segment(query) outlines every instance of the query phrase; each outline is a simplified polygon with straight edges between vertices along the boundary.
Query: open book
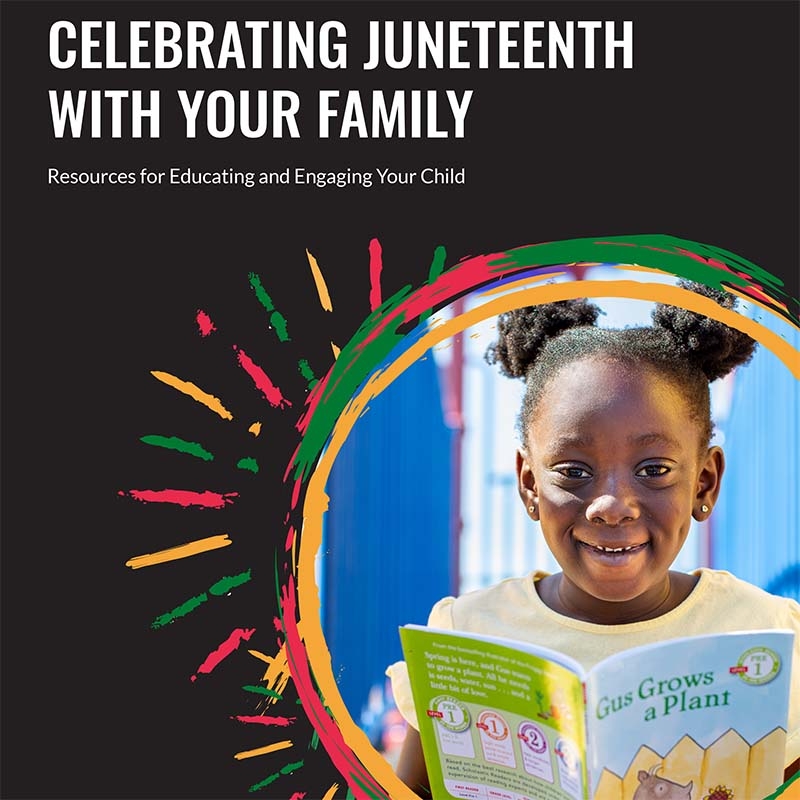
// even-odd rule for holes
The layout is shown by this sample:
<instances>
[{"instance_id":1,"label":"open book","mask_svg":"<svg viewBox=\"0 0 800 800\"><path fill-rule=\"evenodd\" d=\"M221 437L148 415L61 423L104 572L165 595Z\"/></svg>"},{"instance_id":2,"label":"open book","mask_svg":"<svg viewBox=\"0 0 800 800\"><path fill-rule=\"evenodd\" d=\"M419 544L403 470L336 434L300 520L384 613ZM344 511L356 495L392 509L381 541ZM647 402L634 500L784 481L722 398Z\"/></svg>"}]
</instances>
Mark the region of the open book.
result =
<instances>
[{"instance_id":1,"label":"open book","mask_svg":"<svg viewBox=\"0 0 800 800\"><path fill-rule=\"evenodd\" d=\"M634 648L609 657L587 672L576 661L553 650L518 641L411 625L400 628L432 794L436 800L452 797L474 800L761 800L782 785L794 632L780 630L751 631L680 638Z\"/></svg>"}]
</instances>

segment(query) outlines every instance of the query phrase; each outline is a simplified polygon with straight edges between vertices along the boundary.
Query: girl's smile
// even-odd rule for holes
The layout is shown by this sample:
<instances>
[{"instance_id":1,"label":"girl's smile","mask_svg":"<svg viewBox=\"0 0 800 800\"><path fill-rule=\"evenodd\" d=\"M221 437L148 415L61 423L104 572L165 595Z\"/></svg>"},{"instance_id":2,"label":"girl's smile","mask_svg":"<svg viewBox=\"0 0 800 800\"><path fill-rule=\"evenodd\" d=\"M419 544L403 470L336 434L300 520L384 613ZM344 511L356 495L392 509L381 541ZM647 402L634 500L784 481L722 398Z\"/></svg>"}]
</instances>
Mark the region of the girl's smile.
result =
<instances>
[{"instance_id":1,"label":"girl's smile","mask_svg":"<svg viewBox=\"0 0 800 800\"><path fill-rule=\"evenodd\" d=\"M678 388L652 370L595 357L575 362L555 375L542 396L527 437L527 451L518 455L519 490L523 500L541 524L542 534L564 572L539 581L542 598L549 606L566 615L603 623L620 623L664 613L683 599L693 584L668 571L688 535L692 516L702 516L700 508L713 506L724 464L720 448L702 449L701 432Z\"/></svg>"}]
</instances>

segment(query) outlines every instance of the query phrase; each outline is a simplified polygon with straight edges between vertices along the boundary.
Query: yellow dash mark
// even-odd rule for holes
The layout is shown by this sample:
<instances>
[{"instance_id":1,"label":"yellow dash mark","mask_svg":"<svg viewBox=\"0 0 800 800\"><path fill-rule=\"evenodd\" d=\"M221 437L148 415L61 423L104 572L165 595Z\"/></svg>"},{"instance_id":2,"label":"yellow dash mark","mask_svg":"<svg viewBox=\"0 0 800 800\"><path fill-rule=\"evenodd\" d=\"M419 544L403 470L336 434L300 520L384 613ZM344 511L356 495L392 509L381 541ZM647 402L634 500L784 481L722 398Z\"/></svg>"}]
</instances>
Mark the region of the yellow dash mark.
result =
<instances>
[{"instance_id":1,"label":"yellow dash mark","mask_svg":"<svg viewBox=\"0 0 800 800\"><path fill-rule=\"evenodd\" d=\"M332 352L333 350L334 359L337 359L340 353L340 348L332 342L331 341Z\"/></svg>"},{"instance_id":2,"label":"yellow dash mark","mask_svg":"<svg viewBox=\"0 0 800 800\"><path fill-rule=\"evenodd\" d=\"M225 547L232 544L227 534L221 534L197 540L181 545L152 553L135 556L125 562L125 566L136 569L192 556L201 553Z\"/></svg>"},{"instance_id":3,"label":"yellow dash mark","mask_svg":"<svg viewBox=\"0 0 800 800\"><path fill-rule=\"evenodd\" d=\"M335 794L339 787L339 783L334 783L327 791L323 796L321 800L332 800Z\"/></svg>"},{"instance_id":4,"label":"yellow dash mark","mask_svg":"<svg viewBox=\"0 0 800 800\"><path fill-rule=\"evenodd\" d=\"M216 413L223 418L229 420L233 419L233 415L225 408L217 397L203 391L193 383L182 380L168 373L159 371L151 371L151 374L159 380L183 393L188 395L198 402L204 405Z\"/></svg>"},{"instance_id":5,"label":"yellow dash mark","mask_svg":"<svg viewBox=\"0 0 800 800\"><path fill-rule=\"evenodd\" d=\"M248 429L250 433L257 437L261 431L261 423L257 421L252 424Z\"/></svg>"},{"instance_id":6,"label":"yellow dash mark","mask_svg":"<svg viewBox=\"0 0 800 800\"><path fill-rule=\"evenodd\" d=\"M327 311L332 311L332 305L326 283L314 256L306 249L306 253L312 272L322 308Z\"/></svg>"},{"instance_id":7,"label":"yellow dash mark","mask_svg":"<svg viewBox=\"0 0 800 800\"><path fill-rule=\"evenodd\" d=\"M247 751L241 751L233 756L238 760L244 759L267 754L273 752L293 747L292 741L288 740L284 740L263 747Z\"/></svg>"}]
</instances>

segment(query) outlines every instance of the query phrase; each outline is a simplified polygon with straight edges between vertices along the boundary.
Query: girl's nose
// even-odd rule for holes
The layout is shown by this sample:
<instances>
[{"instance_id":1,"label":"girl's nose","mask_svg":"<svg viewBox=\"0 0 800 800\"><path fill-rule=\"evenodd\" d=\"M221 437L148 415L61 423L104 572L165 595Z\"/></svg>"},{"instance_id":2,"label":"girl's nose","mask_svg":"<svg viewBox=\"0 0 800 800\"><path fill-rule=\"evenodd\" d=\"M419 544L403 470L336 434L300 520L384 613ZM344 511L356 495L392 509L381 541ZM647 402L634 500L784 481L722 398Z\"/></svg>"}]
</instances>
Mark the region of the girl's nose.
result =
<instances>
[{"instance_id":1,"label":"girl's nose","mask_svg":"<svg viewBox=\"0 0 800 800\"><path fill-rule=\"evenodd\" d=\"M609 486L601 493L595 496L587 506L585 514L589 522L596 524L604 524L610 526L615 526L637 518L639 513L637 504L633 495L628 488L618 485L613 488Z\"/></svg>"}]
</instances>

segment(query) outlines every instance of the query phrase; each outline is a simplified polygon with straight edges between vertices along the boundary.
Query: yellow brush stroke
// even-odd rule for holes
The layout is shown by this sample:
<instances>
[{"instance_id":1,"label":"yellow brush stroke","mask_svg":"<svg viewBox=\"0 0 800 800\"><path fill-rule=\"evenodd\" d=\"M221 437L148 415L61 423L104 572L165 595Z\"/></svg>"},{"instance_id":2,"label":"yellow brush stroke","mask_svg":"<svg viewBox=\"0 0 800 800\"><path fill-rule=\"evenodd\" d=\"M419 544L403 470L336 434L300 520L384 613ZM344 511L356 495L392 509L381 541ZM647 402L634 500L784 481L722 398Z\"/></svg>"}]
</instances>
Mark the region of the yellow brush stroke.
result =
<instances>
[{"instance_id":1,"label":"yellow brush stroke","mask_svg":"<svg viewBox=\"0 0 800 800\"><path fill-rule=\"evenodd\" d=\"M605 281L588 280L534 285L528 280L519 282L511 295L498 296L440 326L433 328L417 340L390 365L376 372L349 402L336 422L329 444L309 480L303 510L304 521L299 544L298 600L300 617L306 625L304 635L310 664L320 690L347 743L372 776L397 800L418 800L417 795L398 779L387 759L375 750L364 731L354 722L340 694L320 621L320 595L315 579L314 564L322 539L323 516L328 504L325 488L332 465L350 431L369 403L407 368L432 348L469 327L515 307L585 297L619 297L674 305L714 318L748 334L773 352L788 368L796 378L800 378L800 361L797 350L775 333L735 311L721 307L713 300L680 287L661 283L639 283L631 280Z\"/></svg>"},{"instance_id":2,"label":"yellow brush stroke","mask_svg":"<svg viewBox=\"0 0 800 800\"><path fill-rule=\"evenodd\" d=\"M286 648L284 644L273 657L253 649L247 650L250 654L268 665L262 679L268 689L282 695L290 678ZM298 620L298 634L303 637L303 622ZM274 704L278 698L265 698L266 705Z\"/></svg>"},{"instance_id":3,"label":"yellow brush stroke","mask_svg":"<svg viewBox=\"0 0 800 800\"><path fill-rule=\"evenodd\" d=\"M334 358L335 359L337 359L340 353L340 348L332 342L331 343L331 347L333 352Z\"/></svg>"},{"instance_id":4,"label":"yellow brush stroke","mask_svg":"<svg viewBox=\"0 0 800 800\"><path fill-rule=\"evenodd\" d=\"M165 372L157 371L151 371L151 374L159 380L183 393L188 395L198 402L204 405L216 413L223 418L229 420L233 419L233 415L225 408L217 397L203 391L193 383L179 379L175 376Z\"/></svg>"},{"instance_id":5,"label":"yellow brush stroke","mask_svg":"<svg viewBox=\"0 0 800 800\"><path fill-rule=\"evenodd\" d=\"M338 782L331 785L331 786L323 796L321 800L332 800L339 786Z\"/></svg>"},{"instance_id":6,"label":"yellow brush stroke","mask_svg":"<svg viewBox=\"0 0 800 800\"><path fill-rule=\"evenodd\" d=\"M260 435L261 429L261 422L255 422L248 428L248 432L252 433L256 437Z\"/></svg>"},{"instance_id":7,"label":"yellow brush stroke","mask_svg":"<svg viewBox=\"0 0 800 800\"><path fill-rule=\"evenodd\" d=\"M284 740L263 747L247 751L242 751L234 755L235 759L239 760L267 754L273 752L293 747L292 741L288 740Z\"/></svg>"},{"instance_id":8,"label":"yellow brush stroke","mask_svg":"<svg viewBox=\"0 0 800 800\"><path fill-rule=\"evenodd\" d=\"M306 253L310 267L312 272L322 308L327 311L332 311L332 306L328 290L323 276L313 255L306 249Z\"/></svg>"},{"instance_id":9,"label":"yellow brush stroke","mask_svg":"<svg viewBox=\"0 0 800 800\"><path fill-rule=\"evenodd\" d=\"M136 569L192 556L201 553L225 547L233 543L226 534L221 534L193 541L185 544L152 553L135 556L125 562L125 566Z\"/></svg>"}]
</instances>

